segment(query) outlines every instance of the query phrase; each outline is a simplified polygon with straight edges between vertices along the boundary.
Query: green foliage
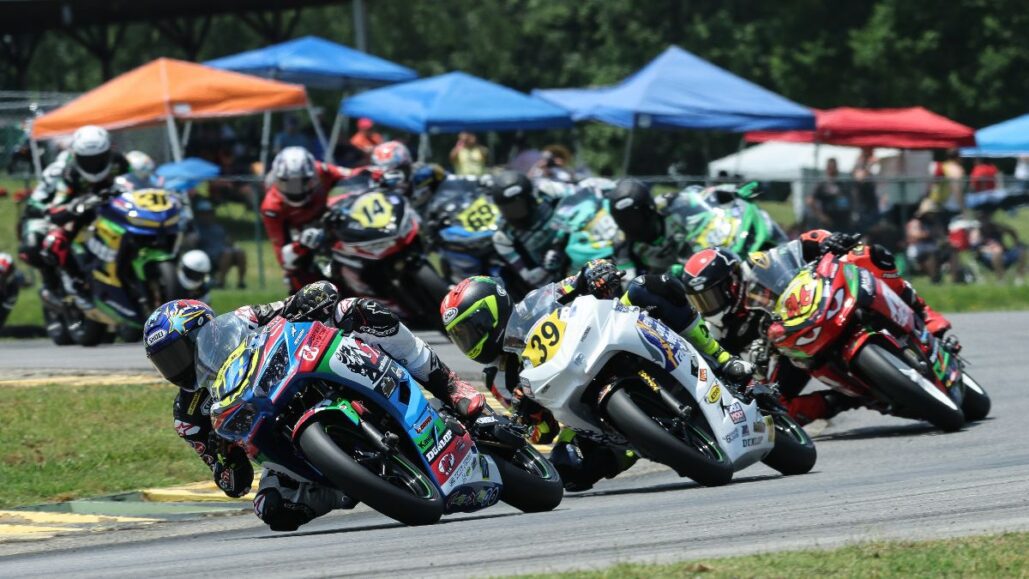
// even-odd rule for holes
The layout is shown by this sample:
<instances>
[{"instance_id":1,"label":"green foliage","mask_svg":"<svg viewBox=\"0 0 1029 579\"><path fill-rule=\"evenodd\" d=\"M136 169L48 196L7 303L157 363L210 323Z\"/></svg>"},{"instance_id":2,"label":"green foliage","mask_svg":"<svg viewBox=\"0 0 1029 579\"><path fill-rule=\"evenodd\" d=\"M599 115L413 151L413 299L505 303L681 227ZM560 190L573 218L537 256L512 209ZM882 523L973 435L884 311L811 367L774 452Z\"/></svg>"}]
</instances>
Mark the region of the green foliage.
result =
<instances>
[{"instance_id":1,"label":"green foliage","mask_svg":"<svg viewBox=\"0 0 1029 579\"><path fill-rule=\"evenodd\" d=\"M986 577L1021 576L1025 574L1026 550L1029 546L1029 533L1009 533L1005 534L921 542L878 542L861 544L830 550L812 550L772 553L661 565L621 564L602 570L522 576L537 578L594 579L665 579L689 577L720 578L781 577L873 577L896 578L919 577Z\"/></svg>"},{"instance_id":2,"label":"green foliage","mask_svg":"<svg viewBox=\"0 0 1029 579\"><path fill-rule=\"evenodd\" d=\"M537 88L612 84L636 70L670 44L676 44L775 92L809 106L924 106L975 127L1026 113L1024 95L1029 93L1029 44L1021 40L1029 26L1029 12L1019 0L956 0L942 4L932 0L876 0L872 2L830 2L803 0L780 2L654 0L649 2L610 1L480 0L386 0L368 3L371 52L411 66L424 76L459 69L526 91ZM32 89L87 90L101 81L100 64L66 34L48 33L37 50L26 82ZM692 172L702 171L704 161L736 149L736 137L687 132L646 132L639 138L632 164L640 173L663 173L670 161L685 161ZM149 22L129 26L112 64L113 73L122 72L158 56L187 57ZM348 44L353 44L352 10L348 2L333 6L304 9L293 35L315 34ZM198 59L205 60L265 44L238 16L216 17ZM586 160L597 169L610 171L620 166L625 132L608 127L588 126L579 131L580 146L588 152ZM570 141L568 134L529 136L532 145L554 138ZM12 86L14 76L7 70L0 72L0 86ZM330 106L337 95L315 95Z\"/></svg>"},{"instance_id":3,"label":"green foliage","mask_svg":"<svg viewBox=\"0 0 1029 579\"><path fill-rule=\"evenodd\" d=\"M171 411L176 389L165 385L83 386L54 385L37 387L7 387L0 399L0 437L5 443L0 453L0 480L5 481L0 491L0 508L87 496L93 496L154 486L185 483L208 479L210 472L191 448L180 440L173 429Z\"/></svg>"}]
</instances>

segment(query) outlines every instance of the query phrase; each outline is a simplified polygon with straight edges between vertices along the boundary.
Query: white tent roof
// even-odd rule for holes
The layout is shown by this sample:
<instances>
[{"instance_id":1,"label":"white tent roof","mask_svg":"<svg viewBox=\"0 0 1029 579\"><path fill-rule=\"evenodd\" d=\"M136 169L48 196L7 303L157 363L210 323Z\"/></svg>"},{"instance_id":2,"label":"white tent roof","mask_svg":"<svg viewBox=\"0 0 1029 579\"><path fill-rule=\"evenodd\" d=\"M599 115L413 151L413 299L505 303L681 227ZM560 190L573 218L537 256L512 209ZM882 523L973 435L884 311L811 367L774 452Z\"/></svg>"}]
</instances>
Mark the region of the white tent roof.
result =
<instances>
[{"instance_id":1,"label":"white tent roof","mask_svg":"<svg viewBox=\"0 0 1029 579\"><path fill-rule=\"evenodd\" d=\"M804 170L818 169L822 171L828 158L836 158L841 173L850 173L860 153L861 148L772 141L749 147L735 154L724 157L708 164L709 175L714 176L720 171L726 171L729 175L740 174L746 179L775 180L787 181L801 179ZM897 149L875 149L875 156L881 158L898 155Z\"/></svg>"}]
</instances>

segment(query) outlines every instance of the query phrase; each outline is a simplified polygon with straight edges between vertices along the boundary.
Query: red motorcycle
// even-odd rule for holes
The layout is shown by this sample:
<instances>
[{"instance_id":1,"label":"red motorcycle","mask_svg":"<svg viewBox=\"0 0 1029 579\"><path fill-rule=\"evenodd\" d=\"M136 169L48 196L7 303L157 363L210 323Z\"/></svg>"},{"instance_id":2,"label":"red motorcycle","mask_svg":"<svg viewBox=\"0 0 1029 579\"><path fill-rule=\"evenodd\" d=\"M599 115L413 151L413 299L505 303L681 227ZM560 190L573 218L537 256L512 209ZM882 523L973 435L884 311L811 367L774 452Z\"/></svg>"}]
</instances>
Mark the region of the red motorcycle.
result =
<instances>
[{"instance_id":1,"label":"red motorcycle","mask_svg":"<svg viewBox=\"0 0 1029 579\"><path fill-rule=\"evenodd\" d=\"M983 389L965 370L965 362L944 346L943 342L928 332L919 316L893 291L869 271L849 262L848 257L829 254L812 263L805 263L800 242L794 241L768 251L749 254L754 283L748 289L748 306L770 312L772 320L767 333L771 345L794 364L841 393L861 399L866 405L896 416L926 420L944 431L958 431L966 422L983 419L990 410L990 399Z\"/></svg>"}]
</instances>

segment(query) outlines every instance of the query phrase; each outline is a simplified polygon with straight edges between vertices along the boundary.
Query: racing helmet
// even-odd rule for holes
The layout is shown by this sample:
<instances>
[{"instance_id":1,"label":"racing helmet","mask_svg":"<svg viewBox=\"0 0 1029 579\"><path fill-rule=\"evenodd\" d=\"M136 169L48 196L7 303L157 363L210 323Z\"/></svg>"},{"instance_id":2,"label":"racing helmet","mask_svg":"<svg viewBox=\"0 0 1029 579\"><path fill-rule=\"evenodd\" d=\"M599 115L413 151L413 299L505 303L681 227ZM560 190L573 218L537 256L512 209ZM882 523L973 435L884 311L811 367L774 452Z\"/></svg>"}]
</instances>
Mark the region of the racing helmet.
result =
<instances>
[{"instance_id":1,"label":"racing helmet","mask_svg":"<svg viewBox=\"0 0 1029 579\"><path fill-rule=\"evenodd\" d=\"M744 294L741 281L741 259L733 252L724 248L709 248L693 254L683 267L682 278L686 288L687 298L696 310L704 317L722 316L739 304Z\"/></svg>"},{"instance_id":2,"label":"racing helmet","mask_svg":"<svg viewBox=\"0 0 1029 579\"><path fill-rule=\"evenodd\" d=\"M286 204L295 207L305 206L319 186L315 158L304 147L292 146L284 148L274 159L271 168L271 175L275 186L282 195Z\"/></svg>"},{"instance_id":3,"label":"racing helmet","mask_svg":"<svg viewBox=\"0 0 1029 579\"><path fill-rule=\"evenodd\" d=\"M410 199L416 206L420 206L428 202L442 183L446 180L447 176L446 172L439 164L422 164L418 166L414 170L411 177L411 190Z\"/></svg>"},{"instance_id":4,"label":"racing helmet","mask_svg":"<svg viewBox=\"0 0 1029 579\"><path fill-rule=\"evenodd\" d=\"M189 291L194 291L198 289L208 282L212 268L209 256L203 250L192 250L185 253L180 260L177 269L177 278L182 287Z\"/></svg>"},{"instance_id":5,"label":"racing helmet","mask_svg":"<svg viewBox=\"0 0 1029 579\"><path fill-rule=\"evenodd\" d=\"M155 171L155 164L152 158L142 151L134 150L124 154L129 165L130 173L141 183L149 183Z\"/></svg>"},{"instance_id":6,"label":"racing helmet","mask_svg":"<svg viewBox=\"0 0 1029 579\"><path fill-rule=\"evenodd\" d=\"M14 262L12 256L8 253L4 252L0 252L0 283L14 270Z\"/></svg>"},{"instance_id":7,"label":"racing helmet","mask_svg":"<svg viewBox=\"0 0 1029 579\"><path fill-rule=\"evenodd\" d=\"M638 241L648 243L656 241L662 234L663 225L658 212L655 201L648 186L636 179L621 179L608 195L611 214L618 227L622 230L629 241Z\"/></svg>"},{"instance_id":8,"label":"racing helmet","mask_svg":"<svg viewBox=\"0 0 1029 579\"><path fill-rule=\"evenodd\" d=\"M531 224L535 215L538 201L533 184L525 174L515 171L504 171L493 179L491 187L491 195L494 203L505 221L518 228L523 228Z\"/></svg>"},{"instance_id":9,"label":"racing helmet","mask_svg":"<svg viewBox=\"0 0 1029 579\"><path fill-rule=\"evenodd\" d=\"M448 337L468 358L480 363L494 362L501 353L505 329L513 308L512 300L507 292L497 279L485 276L474 276L464 280L452 289L443 300L440 307L441 317Z\"/></svg>"},{"instance_id":10,"label":"racing helmet","mask_svg":"<svg viewBox=\"0 0 1029 579\"><path fill-rule=\"evenodd\" d=\"M375 146L371 155L372 166L381 172L380 183L384 186L390 188L399 187L406 183L411 176L412 168L412 157L407 147L399 141L389 141Z\"/></svg>"},{"instance_id":11,"label":"racing helmet","mask_svg":"<svg viewBox=\"0 0 1029 579\"><path fill-rule=\"evenodd\" d=\"M110 174L112 161L111 140L108 131L98 126L89 125L78 128L73 134L70 148L72 153L71 162L74 169L88 182L95 183L102 181Z\"/></svg>"},{"instance_id":12,"label":"racing helmet","mask_svg":"<svg viewBox=\"0 0 1029 579\"><path fill-rule=\"evenodd\" d=\"M186 391L191 392L197 390L195 365L196 351L196 335L203 325L214 319L214 311L206 304L197 300L187 300L181 299L165 303L156 309L145 322L143 332L146 354L155 368L165 379Z\"/></svg>"}]
</instances>

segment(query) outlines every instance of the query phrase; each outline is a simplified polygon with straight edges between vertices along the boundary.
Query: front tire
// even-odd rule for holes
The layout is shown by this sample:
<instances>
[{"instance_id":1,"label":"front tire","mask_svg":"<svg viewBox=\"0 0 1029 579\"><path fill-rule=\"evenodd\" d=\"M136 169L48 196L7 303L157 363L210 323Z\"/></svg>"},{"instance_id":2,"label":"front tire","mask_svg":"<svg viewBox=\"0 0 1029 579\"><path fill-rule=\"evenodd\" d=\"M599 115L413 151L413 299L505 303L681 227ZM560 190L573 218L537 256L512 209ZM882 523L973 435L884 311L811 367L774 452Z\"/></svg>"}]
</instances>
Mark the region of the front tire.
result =
<instances>
[{"instance_id":1,"label":"front tire","mask_svg":"<svg viewBox=\"0 0 1029 579\"><path fill-rule=\"evenodd\" d=\"M43 306L43 313L46 331L48 336L56 346L64 346L73 344L74 342L68 331L65 319L60 313L50 308Z\"/></svg>"},{"instance_id":2,"label":"front tire","mask_svg":"<svg viewBox=\"0 0 1029 579\"><path fill-rule=\"evenodd\" d=\"M299 445L307 459L340 490L348 496L366 504L377 511L406 525L426 525L436 523L444 514L444 502L441 493L424 472L396 450L386 458L383 466L393 480L389 480L373 472L353 458L330 437L322 423L317 422L307 427L300 435Z\"/></svg>"},{"instance_id":3,"label":"front tire","mask_svg":"<svg viewBox=\"0 0 1029 579\"><path fill-rule=\"evenodd\" d=\"M605 407L607 416L617 430L648 458L669 466L679 473L705 486L716 486L726 484L733 478L733 468L731 462L726 458L711 435L705 432L706 423L699 427L691 422L686 424L688 442L671 432L657 420L668 417L653 415L666 412L669 417L671 413L660 400L647 400L645 394L634 394L624 387L610 394Z\"/></svg>"},{"instance_id":4,"label":"front tire","mask_svg":"<svg viewBox=\"0 0 1029 579\"><path fill-rule=\"evenodd\" d=\"M86 347L93 347L98 345L104 341L108 330L105 324L86 318L83 313L77 309L73 309L71 314L66 317L66 321L69 335L75 344Z\"/></svg>"},{"instance_id":5,"label":"front tire","mask_svg":"<svg viewBox=\"0 0 1029 579\"><path fill-rule=\"evenodd\" d=\"M494 459L502 478L503 488L501 495L502 501L526 513L551 511L562 502L564 491L562 481L555 467L532 446L526 445L514 452L510 458L504 458L495 451L479 448Z\"/></svg>"},{"instance_id":6,"label":"front tire","mask_svg":"<svg viewBox=\"0 0 1029 579\"><path fill-rule=\"evenodd\" d=\"M940 429L948 432L960 430L964 426L965 418L963 412L948 396L903 359L875 342L864 346L858 353L855 359L855 370L870 385L874 385L891 403L895 403L907 414L921 417Z\"/></svg>"},{"instance_id":7,"label":"front tire","mask_svg":"<svg viewBox=\"0 0 1029 579\"><path fill-rule=\"evenodd\" d=\"M962 405L962 410L966 421L970 422L982 420L988 415L991 408L991 401L988 395L985 391L967 372L963 372L963 379L965 387L964 398Z\"/></svg>"},{"instance_id":8,"label":"front tire","mask_svg":"<svg viewBox=\"0 0 1029 579\"><path fill-rule=\"evenodd\" d=\"M772 413L776 435L774 447L762 462L784 475L795 475L809 473L817 461L817 453L814 442L801 426L788 415L784 413Z\"/></svg>"}]
</instances>

